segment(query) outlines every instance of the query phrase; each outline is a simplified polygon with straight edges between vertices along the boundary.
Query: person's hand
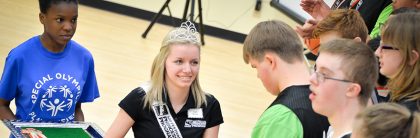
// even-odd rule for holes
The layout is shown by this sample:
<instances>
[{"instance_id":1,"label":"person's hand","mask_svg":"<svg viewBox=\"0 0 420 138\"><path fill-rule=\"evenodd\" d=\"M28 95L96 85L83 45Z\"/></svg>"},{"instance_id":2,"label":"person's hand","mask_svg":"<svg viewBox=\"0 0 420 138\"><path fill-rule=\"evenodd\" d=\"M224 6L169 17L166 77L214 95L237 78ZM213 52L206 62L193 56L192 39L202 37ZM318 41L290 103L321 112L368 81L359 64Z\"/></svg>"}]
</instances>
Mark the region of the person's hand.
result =
<instances>
[{"instance_id":1,"label":"person's hand","mask_svg":"<svg viewBox=\"0 0 420 138\"><path fill-rule=\"evenodd\" d=\"M318 0L301 0L300 7L301 5L302 9L308 13L311 13L315 4L317 1Z\"/></svg>"},{"instance_id":2,"label":"person's hand","mask_svg":"<svg viewBox=\"0 0 420 138\"><path fill-rule=\"evenodd\" d=\"M301 0L300 7L301 5L302 9L312 16L313 18L317 20L321 20L325 17L330 13L330 7L322 0Z\"/></svg>"},{"instance_id":3,"label":"person's hand","mask_svg":"<svg viewBox=\"0 0 420 138\"><path fill-rule=\"evenodd\" d=\"M312 19L308 19L303 26L297 26L295 30L302 38L307 39L312 38L312 35L313 31L315 28L318 22L317 20Z\"/></svg>"},{"instance_id":4,"label":"person's hand","mask_svg":"<svg viewBox=\"0 0 420 138\"><path fill-rule=\"evenodd\" d=\"M32 128L26 128L21 130L21 134L22 134L28 137L33 138L47 138L42 132L42 131Z\"/></svg>"}]
</instances>

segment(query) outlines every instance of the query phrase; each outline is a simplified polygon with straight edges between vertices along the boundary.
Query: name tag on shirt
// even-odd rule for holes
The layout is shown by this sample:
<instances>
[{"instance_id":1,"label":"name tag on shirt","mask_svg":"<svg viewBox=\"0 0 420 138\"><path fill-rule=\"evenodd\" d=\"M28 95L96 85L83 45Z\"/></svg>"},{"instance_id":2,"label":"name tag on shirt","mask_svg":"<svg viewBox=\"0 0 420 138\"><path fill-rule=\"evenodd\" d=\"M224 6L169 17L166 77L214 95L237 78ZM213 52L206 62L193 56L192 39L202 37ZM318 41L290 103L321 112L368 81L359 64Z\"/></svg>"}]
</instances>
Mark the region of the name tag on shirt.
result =
<instances>
[{"instance_id":1,"label":"name tag on shirt","mask_svg":"<svg viewBox=\"0 0 420 138\"><path fill-rule=\"evenodd\" d=\"M188 118L203 118L203 113L202 108L195 108L193 109L189 109L188 112Z\"/></svg>"},{"instance_id":2,"label":"name tag on shirt","mask_svg":"<svg viewBox=\"0 0 420 138\"><path fill-rule=\"evenodd\" d=\"M206 126L206 121L202 120L193 120L187 119L185 122L184 127L187 128L205 128Z\"/></svg>"}]
</instances>

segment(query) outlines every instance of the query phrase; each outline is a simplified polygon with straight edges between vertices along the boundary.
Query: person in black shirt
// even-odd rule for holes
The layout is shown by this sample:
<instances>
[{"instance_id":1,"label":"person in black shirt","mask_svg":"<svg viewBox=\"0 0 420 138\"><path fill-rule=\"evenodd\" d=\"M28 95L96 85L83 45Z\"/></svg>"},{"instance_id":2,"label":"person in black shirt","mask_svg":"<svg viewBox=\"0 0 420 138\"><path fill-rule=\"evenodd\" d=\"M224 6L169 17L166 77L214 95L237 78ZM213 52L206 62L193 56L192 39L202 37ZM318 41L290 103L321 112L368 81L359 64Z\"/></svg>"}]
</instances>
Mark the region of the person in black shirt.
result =
<instances>
[{"instance_id":1,"label":"person in black shirt","mask_svg":"<svg viewBox=\"0 0 420 138\"><path fill-rule=\"evenodd\" d=\"M135 137L148 138L183 138L199 138L203 137L210 138L214 138L218 136L219 126L223 121L219 102L215 97L203 91L200 86L198 76L200 64L200 53L201 43L197 32L192 22L188 21L181 24L181 26L169 32L163 41L162 46L152 65L151 76L151 81L144 84L140 87L135 89L124 98L119 104L121 108L115 120L104 137L111 137L109 138L120 137L124 137L131 126Z\"/></svg>"}]
</instances>

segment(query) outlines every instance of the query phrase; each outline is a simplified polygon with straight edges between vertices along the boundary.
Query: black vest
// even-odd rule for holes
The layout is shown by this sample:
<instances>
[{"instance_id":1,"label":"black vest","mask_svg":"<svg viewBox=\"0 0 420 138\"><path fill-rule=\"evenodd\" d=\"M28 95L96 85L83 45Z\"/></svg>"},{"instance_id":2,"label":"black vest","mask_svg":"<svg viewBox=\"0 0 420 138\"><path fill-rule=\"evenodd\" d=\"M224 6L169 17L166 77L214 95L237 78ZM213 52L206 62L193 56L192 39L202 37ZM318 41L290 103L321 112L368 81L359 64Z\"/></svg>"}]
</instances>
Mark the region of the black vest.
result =
<instances>
[{"instance_id":1,"label":"black vest","mask_svg":"<svg viewBox=\"0 0 420 138\"><path fill-rule=\"evenodd\" d=\"M281 104L287 107L294 112L299 119L303 127L304 134L304 138L322 138L324 131L327 132L329 125L327 118L314 112L309 97L310 92L309 85L302 85L298 86L291 86L283 90L273 102L270 107L277 104Z\"/></svg>"}]
</instances>

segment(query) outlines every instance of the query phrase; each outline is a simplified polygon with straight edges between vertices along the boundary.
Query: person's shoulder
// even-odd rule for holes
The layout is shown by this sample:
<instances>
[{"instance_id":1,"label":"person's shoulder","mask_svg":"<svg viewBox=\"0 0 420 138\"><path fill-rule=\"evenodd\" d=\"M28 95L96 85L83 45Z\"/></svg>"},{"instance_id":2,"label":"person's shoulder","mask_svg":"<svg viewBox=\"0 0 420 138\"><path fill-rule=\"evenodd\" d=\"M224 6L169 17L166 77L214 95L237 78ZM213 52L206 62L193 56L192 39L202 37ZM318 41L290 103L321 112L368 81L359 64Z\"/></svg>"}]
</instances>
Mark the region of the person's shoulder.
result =
<instances>
[{"instance_id":1,"label":"person's shoulder","mask_svg":"<svg viewBox=\"0 0 420 138\"><path fill-rule=\"evenodd\" d=\"M299 106L300 104L294 102L302 102L304 101L305 103L310 102L309 99L309 95L311 92L309 88L309 85L293 85L286 88L282 91L279 93L278 98L273 102L276 103L287 103L289 104L284 104L288 107L292 105L297 105Z\"/></svg>"},{"instance_id":2,"label":"person's shoulder","mask_svg":"<svg viewBox=\"0 0 420 138\"><path fill-rule=\"evenodd\" d=\"M143 105L143 101L145 97L146 94L142 88L138 87L136 88L135 88L128 93L123 100L120 101L119 105L121 106L128 107L133 105L134 103L135 105L140 104L142 107Z\"/></svg>"},{"instance_id":3,"label":"person's shoulder","mask_svg":"<svg viewBox=\"0 0 420 138\"><path fill-rule=\"evenodd\" d=\"M271 122L275 122L279 123L283 121L284 120L288 120L289 116L294 116L293 112L288 108L285 106L281 104L277 104L275 105L270 107L266 110L263 113L260 117L258 121L261 124L267 124Z\"/></svg>"},{"instance_id":4,"label":"person's shoulder","mask_svg":"<svg viewBox=\"0 0 420 138\"><path fill-rule=\"evenodd\" d=\"M304 85L294 85L290 86L283 90L284 91L304 91L305 92L310 91L309 87L310 86L306 84Z\"/></svg>"},{"instance_id":5,"label":"person's shoulder","mask_svg":"<svg viewBox=\"0 0 420 138\"><path fill-rule=\"evenodd\" d=\"M207 93L205 94L207 103L210 104L218 103L218 102L217 98L213 95L209 93Z\"/></svg>"},{"instance_id":6,"label":"person's shoulder","mask_svg":"<svg viewBox=\"0 0 420 138\"><path fill-rule=\"evenodd\" d=\"M30 54L27 52L34 52L34 49L37 47L34 45L37 45L37 39L39 39L39 36L35 36L25 41L14 48L9 52L9 58L16 58L23 57L23 55L28 54Z\"/></svg>"},{"instance_id":7,"label":"person's shoulder","mask_svg":"<svg viewBox=\"0 0 420 138\"><path fill-rule=\"evenodd\" d=\"M276 104L274 105L269 107L269 108L263 113L268 115L271 116L287 116L293 114L294 114L292 110L288 107L282 104Z\"/></svg>"},{"instance_id":8,"label":"person's shoulder","mask_svg":"<svg viewBox=\"0 0 420 138\"><path fill-rule=\"evenodd\" d=\"M37 39L39 39L39 36L35 36L23 42L16 47L12 49L11 53L14 52L16 53L21 52L25 52L31 50L33 47L34 49L37 42ZM38 40L39 41L41 40Z\"/></svg>"},{"instance_id":9,"label":"person's shoulder","mask_svg":"<svg viewBox=\"0 0 420 138\"><path fill-rule=\"evenodd\" d=\"M286 106L279 104L276 105L272 106L265 111L264 112L260 117L258 121L256 126L263 127L265 127L265 129L269 129L271 130L278 129L282 128L287 130L290 133L301 135L301 132L297 132L295 133L291 131L297 131L302 130L302 127L298 117L288 108ZM279 130L277 131L282 131L282 133L286 130Z\"/></svg>"},{"instance_id":10,"label":"person's shoulder","mask_svg":"<svg viewBox=\"0 0 420 138\"><path fill-rule=\"evenodd\" d=\"M137 87L133 89L130 93L131 94L137 95L138 96L143 97L147 94L146 93L144 89L140 87Z\"/></svg>"},{"instance_id":11,"label":"person's shoulder","mask_svg":"<svg viewBox=\"0 0 420 138\"><path fill-rule=\"evenodd\" d=\"M70 40L69 42L72 48L71 49L75 52L79 54L81 54L87 56L92 57L92 55L90 51L86 48L77 42L73 40Z\"/></svg>"},{"instance_id":12,"label":"person's shoulder","mask_svg":"<svg viewBox=\"0 0 420 138\"><path fill-rule=\"evenodd\" d=\"M397 102L400 104L404 106L410 110L411 111L420 111L420 100L410 100L402 99L404 100Z\"/></svg>"}]
</instances>

